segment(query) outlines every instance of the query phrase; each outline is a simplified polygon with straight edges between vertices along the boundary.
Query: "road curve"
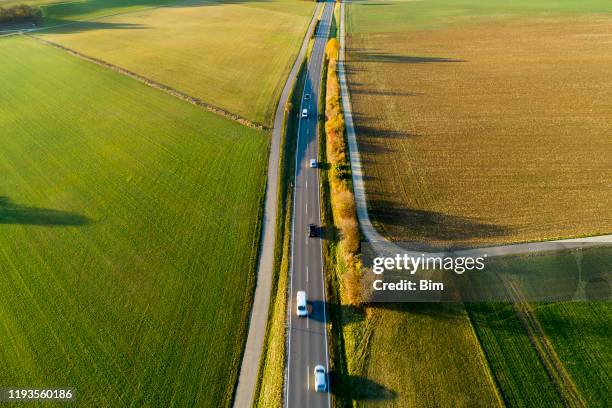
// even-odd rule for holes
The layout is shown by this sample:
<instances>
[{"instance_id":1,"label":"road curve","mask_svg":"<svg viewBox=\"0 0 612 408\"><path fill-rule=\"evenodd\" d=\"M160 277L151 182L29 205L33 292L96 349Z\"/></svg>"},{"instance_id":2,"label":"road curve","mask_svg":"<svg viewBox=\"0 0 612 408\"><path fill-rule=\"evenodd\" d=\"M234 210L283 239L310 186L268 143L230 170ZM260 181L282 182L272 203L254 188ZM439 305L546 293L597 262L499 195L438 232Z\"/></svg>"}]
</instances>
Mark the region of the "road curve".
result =
<instances>
[{"instance_id":1,"label":"road curve","mask_svg":"<svg viewBox=\"0 0 612 408\"><path fill-rule=\"evenodd\" d=\"M316 365L323 365L329 373L325 286L321 238L308 236L308 227L310 223L321 226L319 184L319 172L317 168L311 168L310 160L318 158L318 107L323 61L327 41L333 16L334 1L327 1L316 34L306 73L303 95L310 94L310 99L302 99L300 110L307 109L309 115L300 119L297 138L293 220L292 227L292 248L288 305L287 361L285 383L285 406L290 408L305 407L311 408L322 407L331 407L331 397L328 386L327 392L315 392L314 387L314 377L313 372ZM303 290L307 293L309 315L305 317L296 317L296 293Z\"/></svg>"},{"instance_id":2,"label":"road curve","mask_svg":"<svg viewBox=\"0 0 612 408\"><path fill-rule=\"evenodd\" d=\"M349 151L357 213L361 231L375 253L382 255L391 256L395 254L406 254L410 256L417 257L423 254L433 257L438 256L469 256L476 257L485 255L489 257L515 255L539 252L555 251L563 249L591 246L608 245L612 244L612 235L604 235L585 238L558 240L475 248L448 252L429 253L421 250L411 250L400 246L387 239L378 232L372 224L368 212L363 168L361 162L353 119L345 65L346 52L345 47L346 40L345 25L345 5L346 1L342 1L340 13L340 54L338 66L338 71L341 89L342 105L345 118L345 122Z\"/></svg>"},{"instance_id":3,"label":"road curve","mask_svg":"<svg viewBox=\"0 0 612 408\"><path fill-rule=\"evenodd\" d=\"M254 298L251 310L249 329L234 400L234 407L239 408L249 407L253 404L255 387L257 380L260 360L264 344L269 308L272 283L277 219L277 201L279 164L281 140L283 135L284 110L308 47L309 40L322 4L318 4L316 8L299 52L282 91L276 111L273 128L267 175L264 210L262 224L261 239Z\"/></svg>"}]
</instances>

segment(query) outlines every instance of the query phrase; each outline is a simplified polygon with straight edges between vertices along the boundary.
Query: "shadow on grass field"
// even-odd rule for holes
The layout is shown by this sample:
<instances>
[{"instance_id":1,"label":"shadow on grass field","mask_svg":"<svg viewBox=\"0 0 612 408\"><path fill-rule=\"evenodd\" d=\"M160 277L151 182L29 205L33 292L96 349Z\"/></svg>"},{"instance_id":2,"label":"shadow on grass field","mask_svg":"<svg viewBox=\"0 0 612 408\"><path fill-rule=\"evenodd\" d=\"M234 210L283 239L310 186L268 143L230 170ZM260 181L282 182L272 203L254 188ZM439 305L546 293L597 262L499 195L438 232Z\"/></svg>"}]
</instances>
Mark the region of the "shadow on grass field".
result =
<instances>
[{"instance_id":1,"label":"shadow on grass field","mask_svg":"<svg viewBox=\"0 0 612 408\"><path fill-rule=\"evenodd\" d=\"M324 305L326 306L328 311L335 313L341 313L345 318L341 321L337 322L343 325L348 325L363 322L366 317L361 313L354 313L360 310L349 305L328 301L324 303L320 301L308 301L309 311L309 319L324 322L323 309Z\"/></svg>"},{"instance_id":2,"label":"shadow on grass field","mask_svg":"<svg viewBox=\"0 0 612 408\"><path fill-rule=\"evenodd\" d=\"M65 17L94 15L105 12L112 13L117 13L124 9L157 7L179 2L176 0L133 0L129 1L121 0L91 0L87 1L62 1L49 4L43 6L44 16L55 17Z\"/></svg>"},{"instance_id":3,"label":"shadow on grass field","mask_svg":"<svg viewBox=\"0 0 612 408\"><path fill-rule=\"evenodd\" d=\"M87 1L63 1L53 2L42 6L46 26L57 21L56 19L69 19L78 20L135 11L153 8L166 7L198 7L210 5L218 5L220 2L208 0L133 0L129 1L121 0L91 0ZM221 2L224 4L239 4L253 2L252 0L232 0Z\"/></svg>"},{"instance_id":4,"label":"shadow on grass field","mask_svg":"<svg viewBox=\"0 0 612 408\"><path fill-rule=\"evenodd\" d=\"M0 197L0 224L13 224L26 225L49 226L82 226L90 224L91 220L87 217L79 214L65 211L51 209L31 207L24 206L13 203L8 197Z\"/></svg>"},{"instance_id":5,"label":"shadow on grass field","mask_svg":"<svg viewBox=\"0 0 612 408\"><path fill-rule=\"evenodd\" d=\"M25 1L25 3L39 6L43 14L40 20L36 22L30 21L18 23L0 23L0 32L42 28L46 31L51 29L56 33L66 34L92 30L123 29L136 29L147 28L141 24L117 23L94 21L100 18L158 8L183 8L219 5L221 3L211 0L139 0L135 1L113 0L65 1L41 0ZM252 0L234 0L221 2L225 4L238 5L244 3L252 2ZM8 0L3 2L5 6L24 3L19 1ZM263 0L264 3L270 0Z\"/></svg>"},{"instance_id":6,"label":"shadow on grass field","mask_svg":"<svg viewBox=\"0 0 612 408\"><path fill-rule=\"evenodd\" d=\"M330 374L331 391L341 406L348 404L354 401L383 401L392 400L397 398L397 392L365 377L356 375L350 375L332 371Z\"/></svg>"}]
</instances>

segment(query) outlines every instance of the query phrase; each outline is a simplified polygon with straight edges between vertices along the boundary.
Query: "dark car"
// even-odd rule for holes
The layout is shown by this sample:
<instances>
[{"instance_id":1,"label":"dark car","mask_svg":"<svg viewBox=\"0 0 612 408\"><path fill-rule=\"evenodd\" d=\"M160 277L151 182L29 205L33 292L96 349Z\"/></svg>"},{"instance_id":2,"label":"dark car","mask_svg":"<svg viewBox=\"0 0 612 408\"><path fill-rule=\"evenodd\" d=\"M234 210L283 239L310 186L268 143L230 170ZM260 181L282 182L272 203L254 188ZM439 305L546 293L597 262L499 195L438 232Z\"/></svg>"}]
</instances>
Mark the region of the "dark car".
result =
<instances>
[{"instance_id":1,"label":"dark car","mask_svg":"<svg viewBox=\"0 0 612 408\"><path fill-rule=\"evenodd\" d=\"M308 233L309 237L314 237L318 236L318 230L315 224L309 224Z\"/></svg>"}]
</instances>

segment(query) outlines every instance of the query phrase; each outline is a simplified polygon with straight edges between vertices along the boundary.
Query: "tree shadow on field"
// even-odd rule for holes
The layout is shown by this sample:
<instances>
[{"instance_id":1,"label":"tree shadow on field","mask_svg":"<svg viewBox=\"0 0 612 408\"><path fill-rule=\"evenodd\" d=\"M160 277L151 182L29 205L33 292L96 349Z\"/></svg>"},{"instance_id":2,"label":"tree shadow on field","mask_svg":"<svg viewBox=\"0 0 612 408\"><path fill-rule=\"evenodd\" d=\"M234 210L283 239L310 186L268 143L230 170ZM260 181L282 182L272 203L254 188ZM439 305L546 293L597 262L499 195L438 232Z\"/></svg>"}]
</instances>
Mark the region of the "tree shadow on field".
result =
<instances>
[{"instance_id":1,"label":"tree shadow on field","mask_svg":"<svg viewBox=\"0 0 612 408\"><path fill-rule=\"evenodd\" d=\"M240 4L253 1L251 0L232 0L220 2L211 0L76 0L74 1L64 1L40 6L44 15L42 22L43 33L51 32L56 33L72 33L91 30L116 29L143 29L148 27L140 24L100 22L101 18L124 14L134 11L143 11L161 8L189 8L225 4ZM94 15L86 20L79 20L87 15Z\"/></svg>"},{"instance_id":2,"label":"tree shadow on field","mask_svg":"<svg viewBox=\"0 0 612 408\"><path fill-rule=\"evenodd\" d=\"M467 62L466 60L453 58L441 57L416 56L412 55L401 55L375 51L358 50L354 50L354 57L352 60L356 62L369 62L392 63L413 64L436 63L456 63Z\"/></svg>"},{"instance_id":3,"label":"tree shadow on field","mask_svg":"<svg viewBox=\"0 0 612 408\"><path fill-rule=\"evenodd\" d=\"M386 6L391 5L394 3L386 2L368 3L360 1L359 4L363 6L370 6L368 7L377 6Z\"/></svg>"},{"instance_id":4,"label":"tree shadow on field","mask_svg":"<svg viewBox=\"0 0 612 408\"><path fill-rule=\"evenodd\" d=\"M397 313L406 313L406 324L410 326L411 315L416 315L430 317L439 321L457 322L459 325L469 317L474 323L480 327L485 327L499 335L511 336L516 334L516 330L518 323L516 313L511 303L507 302L481 302L471 303L449 302L372 302L367 305L374 309L384 311L389 311ZM382 315L381 318L389 317Z\"/></svg>"},{"instance_id":5,"label":"tree shadow on field","mask_svg":"<svg viewBox=\"0 0 612 408\"><path fill-rule=\"evenodd\" d=\"M141 24L119 23L111 23L96 21L75 21L57 20L53 19L53 26L40 32L43 33L67 34L93 30L104 30L121 29L125 30L146 29L147 27Z\"/></svg>"},{"instance_id":6,"label":"tree shadow on field","mask_svg":"<svg viewBox=\"0 0 612 408\"><path fill-rule=\"evenodd\" d=\"M375 118L369 115L354 111L353 116L358 141L359 149L362 155L361 158L363 164L370 163L369 157L376 157L381 154L386 153L392 153L397 151L399 146L398 142L424 137L423 134L402 130L392 129L386 126Z\"/></svg>"},{"instance_id":7,"label":"tree shadow on field","mask_svg":"<svg viewBox=\"0 0 612 408\"><path fill-rule=\"evenodd\" d=\"M43 5L44 15L53 18L67 18L101 12L108 9L108 14L103 13L99 18L108 15L118 14L138 7L144 9L151 9L165 7L175 7L179 8L184 7L193 7L226 4L239 4L252 1L253 0L231 0L222 2L211 0L75 0L59 2ZM121 9L128 9L124 11Z\"/></svg>"},{"instance_id":8,"label":"tree shadow on field","mask_svg":"<svg viewBox=\"0 0 612 408\"><path fill-rule=\"evenodd\" d=\"M368 304L368 306L375 309L387 310L429 316L437 318L450 319L465 319L465 312L462 304L453 302L372 302Z\"/></svg>"},{"instance_id":9,"label":"tree shadow on field","mask_svg":"<svg viewBox=\"0 0 612 408\"><path fill-rule=\"evenodd\" d=\"M375 89L358 84L356 86L351 88L351 94L356 95L384 96L402 96L413 97L425 95L421 92L402 91L394 90Z\"/></svg>"},{"instance_id":10,"label":"tree shadow on field","mask_svg":"<svg viewBox=\"0 0 612 408\"><path fill-rule=\"evenodd\" d=\"M502 225L483 222L473 218L451 215L438 212L400 206L394 202L386 200L372 200L370 213L373 220L387 227L405 232L413 242L407 244L411 247L415 246L420 250L436 250L445 249L449 250L464 249L462 245L457 245L457 241L463 241L475 238L481 239L503 237L511 233L512 229ZM434 241L435 245L423 244L430 241Z\"/></svg>"},{"instance_id":11,"label":"tree shadow on field","mask_svg":"<svg viewBox=\"0 0 612 408\"><path fill-rule=\"evenodd\" d=\"M45 226L82 226L90 224L91 220L87 217L79 214L64 211L49 209L23 206L12 203L10 199L6 197L0 197L0 224L28 225Z\"/></svg>"},{"instance_id":12,"label":"tree shadow on field","mask_svg":"<svg viewBox=\"0 0 612 408\"><path fill-rule=\"evenodd\" d=\"M369 122L367 121L359 121L359 125L356 126L356 131L359 136L360 150L362 150L361 145L364 145L363 152L380 153L382 150L387 151L391 151L391 149L385 149L381 145L372 143L372 139L393 139L406 140L423 137L422 134L411 132L394 130L396 129L383 128L379 126L369 126L364 124Z\"/></svg>"},{"instance_id":13,"label":"tree shadow on field","mask_svg":"<svg viewBox=\"0 0 612 408\"><path fill-rule=\"evenodd\" d=\"M352 306L329 301L325 302L316 300L314 301L308 301L309 313L308 318L315 321L326 322L326 315L324 312L324 308L328 311L330 315L343 316L337 323L345 325L362 322L364 319L364 315L359 309Z\"/></svg>"},{"instance_id":14,"label":"tree shadow on field","mask_svg":"<svg viewBox=\"0 0 612 408\"><path fill-rule=\"evenodd\" d=\"M330 389L336 398L341 402L340 406L349 405L354 401L385 401L392 400L397 398L397 392L363 376L353 375L332 371L330 374Z\"/></svg>"}]
</instances>

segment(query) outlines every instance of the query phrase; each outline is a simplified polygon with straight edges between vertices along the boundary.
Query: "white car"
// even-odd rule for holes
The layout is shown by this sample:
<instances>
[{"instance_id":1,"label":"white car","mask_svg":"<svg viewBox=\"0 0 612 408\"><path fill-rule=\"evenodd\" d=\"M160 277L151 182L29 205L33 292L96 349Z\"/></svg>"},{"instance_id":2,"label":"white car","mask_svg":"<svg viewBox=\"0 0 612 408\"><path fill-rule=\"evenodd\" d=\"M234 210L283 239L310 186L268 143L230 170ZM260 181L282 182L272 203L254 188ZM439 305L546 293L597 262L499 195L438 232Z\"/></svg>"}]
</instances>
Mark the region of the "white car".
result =
<instances>
[{"instance_id":1,"label":"white car","mask_svg":"<svg viewBox=\"0 0 612 408\"><path fill-rule=\"evenodd\" d=\"M313 168L317 168L317 160L315 159L310 159L310 167Z\"/></svg>"},{"instance_id":2,"label":"white car","mask_svg":"<svg viewBox=\"0 0 612 408\"><path fill-rule=\"evenodd\" d=\"M327 389L327 379L325 367L322 365L317 365L314 369L315 390L318 392L325 392Z\"/></svg>"},{"instance_id":3,"label":"white car","mask_svg":"<svg viewBox=\"0 0 612 408\"><path fill-rule=\"evenodd\" d=\"M300 317L304 317L308 315L307 300L305 291L298 291L296 296L297 316Z\"/></svg>"},{"instance_id":4,"label":"white car","mask_svg":"<svg viewBox=\"0 0 612 408\"><path fill-rule=\"evenodd\" d=\"M303 118L307 118L308 116L308 109L304 108L302 111L302 113L301 117Z\"/></svg>"}]
</instances>

